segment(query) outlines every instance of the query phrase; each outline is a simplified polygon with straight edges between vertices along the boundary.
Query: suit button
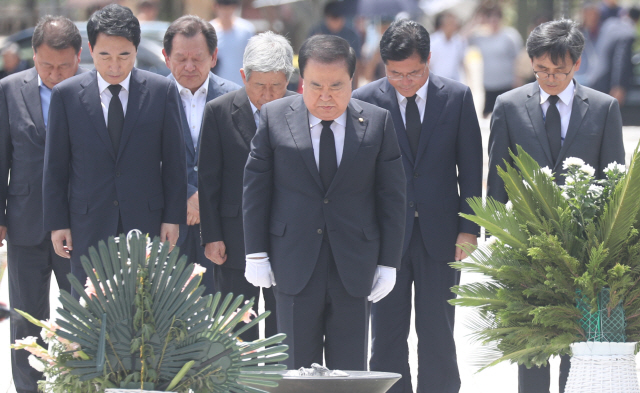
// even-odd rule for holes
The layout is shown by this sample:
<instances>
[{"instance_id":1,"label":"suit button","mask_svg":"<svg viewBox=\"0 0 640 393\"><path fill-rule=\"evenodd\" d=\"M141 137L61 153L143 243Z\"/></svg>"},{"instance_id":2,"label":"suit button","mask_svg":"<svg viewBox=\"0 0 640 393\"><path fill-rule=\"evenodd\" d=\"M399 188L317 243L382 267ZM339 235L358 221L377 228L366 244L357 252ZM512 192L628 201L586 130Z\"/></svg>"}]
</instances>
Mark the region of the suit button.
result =
<instances>
[{"instance_id":1,"label":"suit button","mask_svg":"<svg viewBox=\"0 0 640 393\"><path fill-rule=\"evenodd\" d=\"M412 177L417 178L420 176L419 173L414 173L414 176Z\"/></svg>"},{"instance_id":2,"label":"suit button","mask_svg":"<svg viewBox=\"0 0 640 393\"><path fill-rule=\"evenodd\" d=\"M323 202L326 204L330 203L329 202L329 199L327 198L325 198Z\"/></svg>"},{"instance_id":3,"label":"suit button","mask_svg":"<svg viewBox=\"0 0 640 393\"><path fill-rule=\"evenodd\" d=\"M122 176L120 175L122 174L118 171L119 172L116 172L115 176L118 177Z\"/></svg>"},{"instance_id":4,"label":"suit button","mask_svg":"<svg viewBox=\"0 0 640 393\"><path fill-rule=\"evenodd\" d=\"M317 232L318 234L322 234L323 232L323 230L322 229L318 229Z\"/></svg>"},{"instance_id":5,"label":"suit button","mask_svg":"<svg viewBox=\"0 0 640 393\"><path fill-rule=\"evenodd\" d=\"M412 201L411 200L408 204L409 207L414 207L414 202Z\"/></svg>"},{"instance_id":6,"label":"suit button","mask_svg":"<svg viewBox=\"0 0 640 393\"><path fill-rule=\"evenodd\" d=\"M197 172L198 170L198 166L194 166L194 171Z\"/></svg>"},{"instance_id":7,"label":"suit button","mask_svg":"<svg viewBox=\"0 0 640 393\"><path fill-rule=\"evenodd\" d=\"M116 200L113 201L114 206L118 206L119 204L120 203Z\"/></svg>"}]
</instances>

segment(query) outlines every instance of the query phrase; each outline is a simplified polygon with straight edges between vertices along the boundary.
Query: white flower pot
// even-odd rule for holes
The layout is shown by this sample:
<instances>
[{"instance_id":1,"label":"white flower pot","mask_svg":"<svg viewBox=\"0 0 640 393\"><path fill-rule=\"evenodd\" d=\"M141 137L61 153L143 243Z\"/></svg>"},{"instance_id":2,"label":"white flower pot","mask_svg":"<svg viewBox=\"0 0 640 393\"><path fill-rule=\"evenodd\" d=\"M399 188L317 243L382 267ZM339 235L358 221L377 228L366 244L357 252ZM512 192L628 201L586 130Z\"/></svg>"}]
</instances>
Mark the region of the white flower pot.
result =
<instances>
[{"instance_id":1,"label":"white flower pot","mask_svg":"<svg viewBox=\"0 0 640 393\"><path fill-rule=\"evenodd\" d=\"M637 343L611 342L580 342L571 345L572 354L570 370L566 387L564 393L640 393L640 387L638 382L634 351Z\"/></svg>"}]
</instances>

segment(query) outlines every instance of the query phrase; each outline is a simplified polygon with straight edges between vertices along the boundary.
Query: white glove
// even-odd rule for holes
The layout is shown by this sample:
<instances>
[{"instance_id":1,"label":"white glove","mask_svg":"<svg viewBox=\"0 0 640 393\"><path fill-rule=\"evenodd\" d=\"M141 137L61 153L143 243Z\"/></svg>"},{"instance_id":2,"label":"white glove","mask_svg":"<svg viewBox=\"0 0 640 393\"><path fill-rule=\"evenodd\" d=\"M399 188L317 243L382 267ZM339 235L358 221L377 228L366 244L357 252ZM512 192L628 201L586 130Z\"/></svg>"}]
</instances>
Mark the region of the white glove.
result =
<instances>
[{"instance_id":1,"label":"white glove","mask_svg":"<svg viewBox=\"0 0 640 393\"><path fill-rule=\"evenodd\" d=\"M275 279L271 267L268 256L260 258L246 258L245 277L249 283L255 286L260 287L268 288L276 285Z\"/></svg>"},{"instance_id":2,"label":"white glove","mask_svg":"<svg viewBox=\"0 0 640 393\"><path fill-rule=\"evenodd\" d=\"M378 265L375 274L371 293L367 299L375 303L379 301L389 294L394 287L396 280L396 268L386 266Z\"/></svg>"}]
</instances>

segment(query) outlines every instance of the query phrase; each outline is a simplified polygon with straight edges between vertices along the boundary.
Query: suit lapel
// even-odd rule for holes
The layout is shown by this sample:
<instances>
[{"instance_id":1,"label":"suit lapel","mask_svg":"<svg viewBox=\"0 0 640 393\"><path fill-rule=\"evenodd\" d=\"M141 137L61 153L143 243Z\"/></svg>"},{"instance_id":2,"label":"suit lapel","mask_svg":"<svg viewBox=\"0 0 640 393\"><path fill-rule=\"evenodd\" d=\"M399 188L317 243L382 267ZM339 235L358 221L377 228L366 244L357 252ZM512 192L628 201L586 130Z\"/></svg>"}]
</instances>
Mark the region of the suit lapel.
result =
<instances>
[{"instance_id":1,"label":"suit lapel","mask_svg":"<svg viewBox=\"0 0 640 393\"><path fill-rule=\"evenodd\" d=\"M399 145L403 152L403 153L409 160L412 165L415 163L415 159L412 153L409 142L407 137L403 119L401 114L397 97L396 91L390 84L386 78L380 89L382 96L382 107L385 107L384 101L387 101L387 106L390 110L394 126L396 126L396 131Z\"/></svg>"},{"instance_id":2,"label":"suit lapel","mask_svg":"<svg viewBox=\"0 0 640 393\"><path fill-rule=\"evenodd\" d=\"M440 79L433 75L429 79L427 90L427 99L418 146L415 162L419 162L426 149L429 140L439 122L440 117L444 114L443 108L447 100L447 94L442 90L444 85Z\"/></svg>"},{"instance_id":3,"label":"suit lapel","mask_svg":"<svg viewBox=\"0 0 640 393\"><path fill-rule=\"evenodd\" d=\"M564 142L558 156L558 160L555 164L556 167L564 161L567 151L575 139L581 128L582 123L589 108L588 100L584 93L584 89L576 81L576 88L573 100L570 120Z\"/></svg>"},{"instance_id":4,"label":"suit lapel","mask_svg":"<svg viewBox=\"0 0 640 393\"><path fill-rule=\"evenodd\" d=\"M193 158L196 154L196 150L193 145L192 138L188 121L183 105L182 99L180 96L180 108L183 110L180 110L180 114L183 134L188 154L191 154ZM177 83L177 82L172 74L169 74L168 79L169 79Z\"/></svg>"},{"instance_id":5,"label":"suit lapel","mask_svg":"<svg viewBox=\"0 0 640 393\"><path fill-rule=\"evenodd\" d=\"M116 160L116 155L107 129L101 102L97 79L97 73L95 70L87 73L87 77L82 81L81 85L83 89L79 94L80 100L83 104L99 137L102 141L114 160Z\"/></svg>"},{"instance_id":6,"label":"suit lapel","mask_svg":"<svg viewBox=\"0 0 640 393\"><path fill-rule=\"evenodd\" d=\"M247 95L244 87L237 91L233 100L232 119L235 127L249 148L252 139L255 135L256 131L256 126L250 102Z\"/></svg>"},{"instance_id":7,"label":"suit lapel","mask_svg":"<svg viewBox=\"0 0 640 393\"><path fill-rule=\"evenodd\" d=\"M30 73L25 77L23 86L21 90L25 105L32 119L36 128L37 136L44 137L46 132L42 110L42 105L40 95L40 90L38 84L38 75L36 70L34 67Z\"/></svg>"},{"instance_id":8,"label":"suit lapel","mask_svg":"<svg viewBox=\"0 0 640 393\"><path fill-rule=\"evenodd\" d=\"M311 138L309 124L308 112L306 108L303 104L302 95L290 105L291 110L285 116L288 125L293 138L296 144L304 162L319 188L324 192L324 188L321 181L315 159Z\"/></svg>"},{"instance_id":9,"label":"suit lapel","mask_svg":"<svg viewBox=\"0 0 640 393\"><path fill-rule=\"evenodd\" d=\"M117 157L120 157L124 149L136 123L142 107L146 99L148 93L148 89L146 86L146 79L137 73L137 69L133 67L130 81L127 107L118 154Z\"/></svg>"},{"instance_id":10,"label":"suit lapel","mask_svg":"<svg viewBox=\"0 0 640 393\"><path fill-rule=\"evenodd\" d=\"M347 110L345 133L343 152L341 161L337 171L327 193L331 192L342 179L354 161L361 143L364 137L368 123L368 120L362 117L363 110L355 101L351 100ZM359 119L363 119L362 123Z\"/></svg>"},{"instance_id":11,"label":"suit lapel","mask_svg":"<svg viewBox=\"0 0 640 393\"><path fill-rule=\"evenodd\" d=\"M535 133L546 155L549 162L553 162L549 143L546 132L540 101L539 86L537 82L532 84L532 90L528 95L528 97L525 103L529 117Z\"/></svg>"}]
</instances>

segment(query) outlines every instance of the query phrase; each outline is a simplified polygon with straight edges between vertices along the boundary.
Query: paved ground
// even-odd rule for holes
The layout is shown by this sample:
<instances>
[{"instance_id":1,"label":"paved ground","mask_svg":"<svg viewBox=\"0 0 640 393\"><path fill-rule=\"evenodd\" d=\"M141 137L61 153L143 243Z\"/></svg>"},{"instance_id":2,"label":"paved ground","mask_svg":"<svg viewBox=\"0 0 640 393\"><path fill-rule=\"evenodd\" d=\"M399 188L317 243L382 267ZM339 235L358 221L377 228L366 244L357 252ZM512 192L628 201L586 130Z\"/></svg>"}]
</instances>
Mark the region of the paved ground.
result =
<instances>
[{"instance_id":1,"label":"paved ground","mask_svg":"<svg viewBox=\"0 0 640 393\"><path fill-rule=\"evenodd\" d=\"M462 381L461 393L512 393L517 391L517 371L516 366L504 364L492 368L476 374L477 368L473 366L474 354L480 347L470 342L468 336L472 332L465 327L465 321L469 314L469 310L459 309L457 313L456 337L458 357ZM0 329L0 351L0 393L15 393L12 381L10 367L10 351L8 347L9 339L9 323L1 323ZM626 127L624 131L625 143L628 161L640 138L640 127ZM5 274L0 284L0 302L8 303L8 294L7 275ZM488 136L488 120L482 120L481 124L483 132L483 143L485 153ZM473 282L482 278L472 274L462 274L462 282ZM558 375L558 361L552 360L552 381L557 381ZM411 348L417 348L417 340L413 330L409 339ZM410 356L410 362L415 376L417 364L415 353ZM0 248L0 263L4 262L6 255L6 248ZM58 293L54 282L51 293L53 299L57 299ZM557 393L557 383L552 383L551 393ZM485 155L485 164L484 177L487 173L486 167L488 159ZM58 308L58 304L54 302L54 308Z\"/></svg>"}]
</instances>

